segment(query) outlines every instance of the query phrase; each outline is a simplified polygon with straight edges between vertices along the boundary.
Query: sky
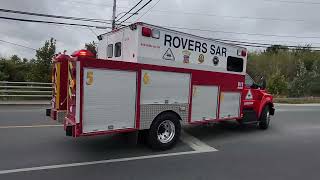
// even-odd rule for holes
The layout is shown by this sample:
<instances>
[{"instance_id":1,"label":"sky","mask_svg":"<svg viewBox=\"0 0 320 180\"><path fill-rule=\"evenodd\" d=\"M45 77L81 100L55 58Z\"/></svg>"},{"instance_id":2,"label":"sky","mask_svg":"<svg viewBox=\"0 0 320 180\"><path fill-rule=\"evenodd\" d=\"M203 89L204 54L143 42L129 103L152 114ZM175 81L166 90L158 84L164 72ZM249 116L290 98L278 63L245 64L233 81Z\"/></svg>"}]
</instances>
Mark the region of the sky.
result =
<instances>
[{"instance_id":1,"label":"sky","mask_svg":"<svg viewBox=\"0 0 320 180\"><path fill-rule=\"evenodd\" d=\"M225 39L264 43L291 45L301 45L310 44L316 47L320 47L320 22L319 15L320 3L315 0L214 0L154 0L136 15L129 19L130 22L140 21L162 26L171 26L195 29L202 29L214 31L214 32L180 29L181 31L216 39ZM61 52L65 49L70 54L74 51L84 48L84 44L93 41L98 41L95 34L100 34L109 31L109 29L103 29L57 25L53 25L34 23L13 21L0 19L0 56L5 57L9 57L16 53L19 57L32 58L35 56L35 51L30 49L25 48L2 42L1 40L7 41L37 49L43 46L44 42L52 37L57 40L57 52ZM56 15L103 19L110 20L112 16L112 8L113 0L11 0L0 0L0 8L14 10ZM0 12L0 16L30 19L45 20L61 22L85 24L93 24L86 22L65 20L13 14ZM140 0L117 0L117 14L123 12L127 11ZM96 23L93 25L102 26L111 26L108 24L104 24ZM251 49L251 51L258 51L263 49ZM143 0L142 4L149 0Z\"/></svg>"}]
</instances>

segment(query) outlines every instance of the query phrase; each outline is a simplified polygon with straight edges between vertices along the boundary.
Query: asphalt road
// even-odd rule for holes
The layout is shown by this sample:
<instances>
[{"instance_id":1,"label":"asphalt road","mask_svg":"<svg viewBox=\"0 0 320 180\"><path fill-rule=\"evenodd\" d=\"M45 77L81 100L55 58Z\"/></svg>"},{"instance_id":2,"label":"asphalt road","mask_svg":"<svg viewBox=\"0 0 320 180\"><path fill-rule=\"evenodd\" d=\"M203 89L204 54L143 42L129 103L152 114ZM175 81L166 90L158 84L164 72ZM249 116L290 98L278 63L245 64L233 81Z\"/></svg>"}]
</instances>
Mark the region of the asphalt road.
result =
<instances>
[{"instance_id":1,"label":"asphalt road","mask_svg":"<svg viewBox=\"0 0 320 180\"><path fill-rule=\"evenodd\" d=\"M302 180L300 179L316 180L320 179L320 105L303 106L282 105L277 107L275 119L271 123L271 127L265 131L259 130L252 126L243 128L234 123L227 123L204 126L185 127L185 134L175 148L169 151L159 152L152 151L142 144L137 145L131 142L130 135L114 135L91 137L83 137L75 139L65 136L62 128L45 116L44 106L0 106L0 180L13 179L44 179L48 180L63 179L91 180L96 179L174 179L219 179L274 180L279 179ZM205 147L210 149L201 151Z\"/></svg>"}]
</instances>

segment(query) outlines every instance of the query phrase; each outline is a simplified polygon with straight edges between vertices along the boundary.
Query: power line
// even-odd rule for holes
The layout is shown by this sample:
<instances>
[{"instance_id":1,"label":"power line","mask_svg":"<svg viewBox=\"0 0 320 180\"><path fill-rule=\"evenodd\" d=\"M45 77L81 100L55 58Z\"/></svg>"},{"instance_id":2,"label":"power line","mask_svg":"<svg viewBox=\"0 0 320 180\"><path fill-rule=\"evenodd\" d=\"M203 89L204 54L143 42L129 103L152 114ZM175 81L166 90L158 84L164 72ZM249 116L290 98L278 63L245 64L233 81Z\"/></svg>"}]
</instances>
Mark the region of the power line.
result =
<instances>
[{"instance_id":1,"label":"power line","mask_svg":"<svg viewBox=\"0 0 320 180\"><path fill-rule=\"evenodd\" d=\"M197 15L208 16L214 16L227 18L242 19L262 20L280 21L284 21L291 22L289 21L298 22L308 22L307 20L299 19L293 19L277 18L269 17L271 18L265 17L254 17L244 16L240 17L234 16L224 16L213 14L198 13L188 12L174 11L156 10L152 10L150 11L157 12L178 13L183 14ZM295 4L303 4L320 5L320 2L315 2L309 1L303 2L305 1L296 1L278 0L263 0L261 1L270 2L284 3ZM82 1L72 1L70 2L78 3L94 5L101 7L101 6L105 6L109 7L113 6L111 4L93 3L90 2L90 3ZM119 8L125 8L127 7L117 6Z\"/></svg>"},{"instance_id":2,"label":"power line","mask_svg":"<svg viewBox=\"0 0 320 180\"><path fill-rule=\"evenodd\" d=\"M35 51L37 51L37 49L30 47L19 44L13 43L8 41L2 40L0 40L0 42L4 42L5 43L10 44L21 47Z\"/></svg>"},{"instance_id":3,"label":"power line","mask_svg":"<svg viewBox=\"0 0 320 180\"><path fill-rule=\"evenodd\" d=\"M264 48L267 48L271 46L256 45L244 44L240 44L234 43L236 44L232 44L235 45L247 47ZM309 47L297 46L293 47L289 47L283 46L285 47L277 47L280 49L286 49L295 50L300 48L304 49L302 48L311 48ZM320 51L320 49L309 49L312 51Z\"/></svg>"},{"instance_id":4,"label":"power line","mask_svg":"<svg viewBox=\"0 0 320 180\"><path fill-rule=\"evenodd\" d=\"M58 22L52 21L48 21L36 20L28 19L16 18L6 17L0 16L0 19L12 20L17 21L28 22L41 23L52 24L65 25L74 26L87 27L104 28L111 28L109 27L102 27L86 24L69 23ZM109 22L108 24L110 24Z\"/></svg>"},{"instance_id":5,"label":"power line","mask_svg":"<svg viewBox=\"0 0 320 180\"><path fill-rule=\"evenodd\" d=\"M216 39L211 39L217 41L218 41L235 45L237 45L249 47L256 47L265 48L269 47L273 45L282 45L289 48L296 48L305 47L305 45L311 44L313 43L304 43L306 44L301 46L299 45L286 45L283 43L268 43L252 42L246 41L234 40L226 39L214 38ZM186 29L190 30L190 28L177 27L171 26L161 26L164 27L169 28ZM320 51L320 47L310 46L308 46L309 48L314 49L319 49ZM214 31L212 30L194 29L193 29L191 30L208 31ZM313 37L316 38L320 38L320 37ZM299 37L297 38L301 38L303 37ZM215 30L214 32L216 32ZM295 35L294 37L296 37ZM310 38L309 36L308 38ZM296 41L295 43L297 43Z\"/></svg>"},{"instance_id":6,"label":"power line","mask_svg":"<svg viewBox=\"0 0 320 180\"><path fill-rule=\"evenodd\" d=\"M249 46L266 47L268 47L274 45L281 45L280 43L278 44L262 43L252 42L238 41L234 40L220 39L212 39L214 40L222 42L233 43L233 44ZM303 47L305 46L289 45L282 45L286 47L293 48ZM308 48L316 49L320 49L320 47L317 47L311 46Z\"/></svg>"},{"instance_id":7,"label":"power line","mask_svg":"<svg viewBox=\"0 0 320 180\"><path fill-rule=\"evenodd\" d=\"M99 35L89 27L87 27L95 36L96 37Z\"/></svg>"},{"instance_id":8,"label":"power line","mask_svg":"<svg viewBox=\"0 0 320 180\"><path fill-rule=\"evenodd\" d=\"M138 18L134 21L137 21L141 18L152 9L161 1L159 0L151 7L143 14Z\"/></svg>"},{"instance_id":9,"label":"power line","mask_svg":"<svg viewBox=\"0 0 320 180\"><path fill-rule=\"evenodd\" d=\"M299 22L311 22L303 19L287 19L283 18L265 17L259 17L241 16L234 16L220 15L216 14L198 13L192 12L176 11L158 10L150 10L154 12L156 12L170 13L180 14L184 14L200 16L218 17L227 18L236 19L240 19L257 20L263 20L276 21Z\"/></svg>"},{"instance_id":10,"label":"power line","mask_svg":"<svg viewBox=\"0 0 320 180\"><path fill-rule=\"evenodd\" d=\"M36 16L45 17L56 18L65 19L74 20L85 21L92 22L105 23L112 20L95 19L86 18L78 17L63 16L55 15L45 14L29 12L13 10L5 9L0 9L0 12L12 13L19 14L29 15Z\"/></svg>"},{"instance_id":11,"label":"power line","mask_svg":"<svg viewBox=\"0 0 320 180\"><path fill-rule=\"evenodd\" d=\"M137 4L135 4L132 8L119 18L116 20L118 21L128 14L142 2L144 0L140 0Z\"/></svg>"},{"instance_id":12,"label":"power line","mask_svg":"<svg viewBox=\"0 0 320 180\"><path fill-rule=\"evenodd\" d=\"M278 2L282 3L297 4L307 4L316 5L320 5L320 2L305 1L294 1L280 0L264 0L262 1L271 2Z\"/></svg>"},{"instance_id":13,"label":"power line","mask_svg":"<svg viewBox=\"0 0 320 180\"><path fill-rule=\"evenodd\" d=\"M150 0L146 3L135 12L124 20L120 22L120 24L124 23L126 21L132 17L132 16L136 14L151 2L153 0Z\"/></svg>"},{"instance_id":14,"label":"power line","mask_svg":"<svg viewBox=\"0 0 320 180\"><path fill-rule=\"evenodd\" d=\"M179 27L175 26L163 26L161 27L172 28L178 29L191 30L195 31L212 32L220 33L235 34L240 34L256 36L260 36L277 37L283 37L300 38L312 38L316 39L320 38L319 36L315 36L305 37L301 36L285 35L280 35L266 34L254 33L238 32L227 31L215 30L204 29L194 28Z\"/></svg>"},{"instance_id":15,"label":"power line","mask_svg":"<svg viewBox=\"0 0 320 180\"><path fill-rule=\"evenodd\" d=\"M310 50L316 51L320 51L320 47L304 46L287 45L275 44L268 44L258 43L246 42L242 42L232 41L234 40L227 41L216 39L214 40L230 44L235 45L246 47L264 48L267 48L275 45L284 46L282 47L278 47L281 49L289 49L306 48L310 48Z\"/></svg>"},{"instance_id":16,"label":"power line","mask_svg":"<svg viewBox=\"0 0 320 180\"><path fill-rule=\"evenodd\" d=\"M223 42L226 43L230 43L230 44L242 46L247 47L265 48L272 47L270 46L278 45L283 46L282 49L290 49L305 48L309 48L314 51L320 51L320 47L309 46L305 46L289 45L273 44L261 43L249 42L245 42L230 40L214 39L217 41ZM281 50L281 47L280 48Z\"/></svg>"},{"instance_id":17,"label":"power line","mask_svg":"<svg viewBox=\"0 0 320 180\"><path fill-rule=\"evenodd\" d=\"M222 39L219 40L230 41L236 41L243 42L241 41L250 42L256 43L260 43L264 44L262 43L278 44L282 44L293 43L301 45L312 44L320 44L320 43L316 42L301 42L285 40L278 40L278 41L262 39L241 39L237 38L232 40L222 38Z\"/></svg>"},{"instance_id":18,"label":"power line","mask_svg":"<svg viewBox=\"0 0 320 180\"><path fill-rule=\"evenodd\" d=\"M112 4L97 3L94 3L86 1L71 0L66 0L68 1L63 1L66 2L73 3L88 4L100 6L102 5L103 6L108 6L112 7Z\"/></svg>"},{"instance_id":19,"label":"power line","mask_svg":"<svg viewBox=\"0 0 320 180\"><path fill-rule=\"evenodd\" d=\"M94 3L86 1L81 1L70 0L66 1L63 1L69 3L74 3L87 5L91 5L95 6L102 7L102 6L112 8L113 5L111 4L98 3ZM117 8L126 8L128 7L121 6L117 6Z\"/></svg>"}]
</instances>

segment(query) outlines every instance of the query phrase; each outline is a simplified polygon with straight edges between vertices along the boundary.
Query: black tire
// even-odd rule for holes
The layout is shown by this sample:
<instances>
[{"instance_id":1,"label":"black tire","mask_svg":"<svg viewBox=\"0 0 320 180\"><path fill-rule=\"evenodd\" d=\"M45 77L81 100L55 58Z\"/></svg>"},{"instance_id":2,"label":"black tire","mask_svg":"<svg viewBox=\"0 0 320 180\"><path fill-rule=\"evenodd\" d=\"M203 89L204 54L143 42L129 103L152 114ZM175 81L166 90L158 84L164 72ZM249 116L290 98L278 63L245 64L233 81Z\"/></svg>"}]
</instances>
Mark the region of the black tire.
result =
<instances>
[{"instance_id":1,"label":"black tire","mask_svg":"<svg viewBox=\"0 0 320 180\"><path fill-rule=\"evenodd\" d=\"M245 125L244 120L245 119L240 119L236 120L239 126L241 126L241 127Z\"/></svg>"},{"instance_id":2,"label":"black tire","mask_svg":"<svg viewBox=\"0 0 320 180\"><path fill-rule=\"evenodd\" d=\"M180 137L181 127L179 117L176 115L172 113L163 113L155 118L148 132L148 134L147 141L150 147L155 150L166 150L172 148ZM158 137L158 131L161 133L160 131L166 131L165 129L161 130L164 126L163 124L167 124L165 123L169 123L170 125L174 124L174 133L172 132L168 142L161 142Z\"/></svg>"},{"instance_id":3,"label":"black tire","mask_svg":"<svg viewBox=\"0 0 320 180\"><path fill-rule=\"evenodd\" d=\"M268 129L270 122L270 111L268 106L265 106L260 117L258 127L263 130L264 130Z\"/></svg>"}]
</instances>

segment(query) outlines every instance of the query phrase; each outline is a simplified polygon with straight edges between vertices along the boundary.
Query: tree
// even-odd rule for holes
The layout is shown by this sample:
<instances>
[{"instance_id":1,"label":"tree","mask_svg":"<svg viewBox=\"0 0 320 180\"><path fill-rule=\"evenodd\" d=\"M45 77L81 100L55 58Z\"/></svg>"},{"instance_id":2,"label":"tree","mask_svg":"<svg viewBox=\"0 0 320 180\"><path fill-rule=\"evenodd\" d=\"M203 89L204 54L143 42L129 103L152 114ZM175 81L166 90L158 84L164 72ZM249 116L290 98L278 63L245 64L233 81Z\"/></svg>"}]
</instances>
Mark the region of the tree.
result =
<instances>
[{"instance_id":1,"label":"tree","mask_svg":"<svg viewBox=\"0 0 320 180\"><path fill-rule=\"evenodd\" d=\"M45 41L45 43L43 47L39 48L36 52L36 57L35 61L31 61L32 65L32 68L29 74L28 75L29 81L46 82L50 82L51 80L51 63L52 59L55 54L56 50L56 40L52 38L49 40Z\"/></svg>"},{"instance_id":2,"label":"tree","mask_svg":"<svg viewBox=\"0 0 320 180\"><path fill-rule=\"evenodd\" d=\"M313 68L311 74L310 72L311 76L310 89L309 91L310 95L315 96L320 96L320 80L319 82L320 76L320 60L315 60L313 63Z\"/></svg>"},{"instance_id":3,"label":"tree","mask_svg":"<svg viewBox=\"0 0 320 180\"><path fill-rule=\"evenodd\" d=\"M21 60L17 55L13 55L12 57L11 55L11 61L16 64L20 63L21 61Z\"/></svg>"},{"instance_id":4,"label":"tree","mask_svg":"<svg viewBox=\"0 0 320 180\"><path fill-rule=\"evenodd\" d=\"M267 47L266 51L267 53L271 53L276 54L281 51L285 51L289 50L287 46L279 45L273 45L269 47Z\"/></svg>"},{"instance_id":5,"label":"tree","mask_svg":"<svg viewBox=\"0 0 320 180\"><path fill-rule=\"evenodd\" d=\"M97 49L96 51L97 45L93 40L93 42L87 43L85 44L85 48L94 54L95 57L97 54Z\"/></svg>"},{"instance_id":6,"label":"tree","mask_svg":"<svg viewBox=\"0 0 320 180\"><path fill-rule=\"evenodd\" d=\"M288 84L287 84L285 76L281 74L282 73L278 70L273 74L272 74L268 80L268 83L267 88L270 92L271 93L275 95L284 95L286 93Z\"/></svg>"},{"instance_id":7,"label":"tree","mask_svg":"<svg viewBox=\"0 0 320 180\"><path fill-rule=\"evenodd\" d=\"M6 69L7 63L5 59L3 58L1 58L0 61L0 81L7 81L9 77L9 76Z\"/></svg>"},{"instance_id":8,"label":"tree","mask_svg":"<svg viewBox=\"0 0 320 180\"><path fill-rule=\"evenodd\" d=\"M14 55L9 58L1 58L0 63L0 80L7 81L26 81L26 77L27 71L29 71L28 65L28 61L24 62L16 55Z\"/></svg>"},{"instance_id":9,"label":"tree","mask_svg":"<svg viewBox=\"0 0 320 180\"><path fill-rule=\"evenodd\" d=\"M310 89L310 84L311 80L308 72L304 64L300 59L298 63L298 64L296 76L293 80L289 85L289 95L293 97L301 97L306 95L307 94L307 90Z\"/></svg>"}]
</instances>

